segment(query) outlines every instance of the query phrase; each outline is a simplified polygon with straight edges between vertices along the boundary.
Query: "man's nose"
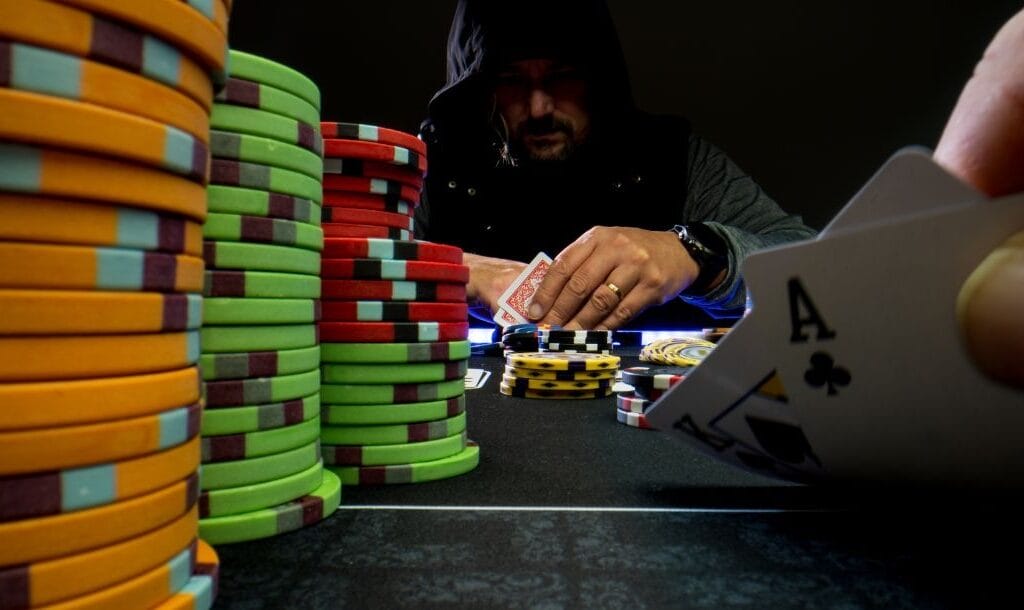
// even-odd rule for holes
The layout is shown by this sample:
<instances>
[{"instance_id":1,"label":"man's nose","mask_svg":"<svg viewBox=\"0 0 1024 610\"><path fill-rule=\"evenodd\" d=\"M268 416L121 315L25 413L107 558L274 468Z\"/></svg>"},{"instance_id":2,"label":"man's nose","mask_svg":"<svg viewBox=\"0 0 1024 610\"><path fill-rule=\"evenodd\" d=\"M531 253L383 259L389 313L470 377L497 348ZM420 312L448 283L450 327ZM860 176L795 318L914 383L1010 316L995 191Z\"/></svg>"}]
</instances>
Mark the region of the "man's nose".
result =
<instances>
[{"instance_id":1,"label":"man's nose","mask_svg":"<svg viewBox=\"0 0 1024 610\"><path fill-rule=\"evenodd\" d=\"M553 112L554 107L553 98L548 92L541 88L535 88L531 91L529 100L530 106L530 114L531 118L537 118L545 116Z\"/></svg>"}]
</instances>

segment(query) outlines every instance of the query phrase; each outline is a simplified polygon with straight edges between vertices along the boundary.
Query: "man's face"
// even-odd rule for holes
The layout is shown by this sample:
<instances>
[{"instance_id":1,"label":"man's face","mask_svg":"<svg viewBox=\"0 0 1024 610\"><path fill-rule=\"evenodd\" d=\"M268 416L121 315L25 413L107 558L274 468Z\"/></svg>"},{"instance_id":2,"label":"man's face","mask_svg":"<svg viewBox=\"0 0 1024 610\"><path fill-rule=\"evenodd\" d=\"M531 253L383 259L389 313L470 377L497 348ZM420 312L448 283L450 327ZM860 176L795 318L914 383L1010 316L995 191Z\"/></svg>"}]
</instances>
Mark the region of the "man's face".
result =
<instances>
[{"instance_id":1,"label":"man's face","mask_svg":"<svg viewBox=\"0 0 1024 610\"><path fill-rule=\"evenodd\" d=\"M532 59L508 63L498 73L495 91L497 108L507 124L510 143L515 153L534 161L561 161L569 158L575 149L584 142L590 132L590 118L587 106L585 82L579 70L570 65L547 59Z\"/></svg>"}]
</instances>

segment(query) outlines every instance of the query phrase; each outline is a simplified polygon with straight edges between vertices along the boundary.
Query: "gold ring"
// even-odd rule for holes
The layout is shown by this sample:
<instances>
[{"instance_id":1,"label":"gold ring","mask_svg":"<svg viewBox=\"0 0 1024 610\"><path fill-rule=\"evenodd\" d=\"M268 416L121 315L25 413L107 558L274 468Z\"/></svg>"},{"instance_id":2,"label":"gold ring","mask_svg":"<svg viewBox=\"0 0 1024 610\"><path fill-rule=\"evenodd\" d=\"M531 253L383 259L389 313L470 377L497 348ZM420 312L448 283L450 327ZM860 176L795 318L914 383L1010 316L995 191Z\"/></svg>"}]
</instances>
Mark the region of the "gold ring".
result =
<instances>
[{"instance_id":1,"label":"gold ring","mask_svg":"<svg viewBox=\"0 0 1024 610\"><path fill-rule=\"evenodd\" d=\"M620 297L621 290L618 286L613 283L609 283L605 286L617 296L615 297Z\"/></svg>"}]
</instances>

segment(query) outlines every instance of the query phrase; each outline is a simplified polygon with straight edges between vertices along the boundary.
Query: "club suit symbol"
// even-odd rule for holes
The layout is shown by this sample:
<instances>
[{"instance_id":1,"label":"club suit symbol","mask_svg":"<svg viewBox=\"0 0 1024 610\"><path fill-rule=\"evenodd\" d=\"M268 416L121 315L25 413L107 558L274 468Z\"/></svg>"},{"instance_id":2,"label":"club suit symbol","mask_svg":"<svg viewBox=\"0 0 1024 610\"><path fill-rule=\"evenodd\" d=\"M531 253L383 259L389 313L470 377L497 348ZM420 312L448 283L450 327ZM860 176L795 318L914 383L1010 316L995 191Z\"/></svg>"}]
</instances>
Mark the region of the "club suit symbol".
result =
<instances>
[{"instance_id":1,"label":"club suit symbol","mask_svg":"<svg viewBox=\"0 0 1024 610\"><path fill-rule=\"evenodd\" d=\"M805 372L804 378L807 383L814 387L828 386L828 396L838 395L838 387L848 386L852 378L849 372L846 368L836 365L834 359L828 354L824 352L816 352L811 356L810 361L811 368Z\"/></svg>"}]
</instances>

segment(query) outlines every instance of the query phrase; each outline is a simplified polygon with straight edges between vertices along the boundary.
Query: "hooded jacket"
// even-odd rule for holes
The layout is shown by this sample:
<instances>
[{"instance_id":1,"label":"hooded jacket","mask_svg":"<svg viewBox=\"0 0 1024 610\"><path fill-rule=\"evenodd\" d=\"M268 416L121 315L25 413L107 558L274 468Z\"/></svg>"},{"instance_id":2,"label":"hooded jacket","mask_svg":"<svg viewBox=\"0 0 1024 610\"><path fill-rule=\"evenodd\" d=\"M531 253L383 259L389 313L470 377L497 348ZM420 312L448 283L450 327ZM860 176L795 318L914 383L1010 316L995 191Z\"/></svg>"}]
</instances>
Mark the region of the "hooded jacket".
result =
<instances>
[{"instance_id":1,"label":"hooded jacket","mask_svg":"<svg viewBox=\"0 0 1024 610\"><path fill-rule=\"evenodd\" d=\"M429 170L422 204L417 211L417 237L457 245L471 253L527 261L540 250L554 256L593 226L629 226L661 231L685 222L703 222L721 237L731 263L725 282L709 294L683 299L716 316L740 314L746 299L738 264L748 252L770 245L807 238L815 234L796 217L787 215L720 151L691 133L687 122L679 117L649 115L635 108L625 61L614 24L604 0L459 0L449 35L447 84L431 99L421 133L428 146ZM496 111L493 90L495 72L508 62L526 58L557 58L578 67L586 80L592 129L586 144L564 163L529 163L512 158ZM694 318L675 305L654 319Z\"/></svg>"}]
</instances>

